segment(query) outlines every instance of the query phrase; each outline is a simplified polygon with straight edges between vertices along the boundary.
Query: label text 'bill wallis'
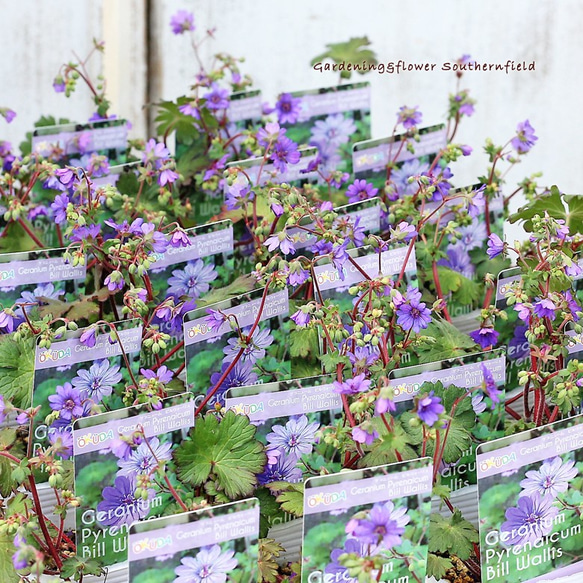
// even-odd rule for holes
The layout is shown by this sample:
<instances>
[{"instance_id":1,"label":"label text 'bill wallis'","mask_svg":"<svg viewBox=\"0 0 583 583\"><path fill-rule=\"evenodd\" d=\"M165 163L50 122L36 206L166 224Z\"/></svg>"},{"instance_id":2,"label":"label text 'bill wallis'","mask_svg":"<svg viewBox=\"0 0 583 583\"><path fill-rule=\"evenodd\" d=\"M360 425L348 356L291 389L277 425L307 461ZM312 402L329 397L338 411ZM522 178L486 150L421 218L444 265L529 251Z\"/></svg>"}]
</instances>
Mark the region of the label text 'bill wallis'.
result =
<instances>
[{"instance_id":1,"label":"label text 'bill wallis'","mask_svg":"<svg viewBox=\"0 0 583 583\"><path fill-rule=\"evenodd\" d=\"M344 71L365 72L373 71L379 74L399 74L409 72L434 71L438 70L459 72L478 71L500 71L507 74L513 72L536 71L536 61L529 62L509 60L504 63L493 63L473 61L465 63L461 63L457 61L450 61L439 63L424 62L420 63L410 63L403 60L399 60L394 62L376 63L365 61L361 63L342 62L336 63L318 62L313 65L313 69L319 72L333 71L338 72Z\"/></svg>"}]
</instances>

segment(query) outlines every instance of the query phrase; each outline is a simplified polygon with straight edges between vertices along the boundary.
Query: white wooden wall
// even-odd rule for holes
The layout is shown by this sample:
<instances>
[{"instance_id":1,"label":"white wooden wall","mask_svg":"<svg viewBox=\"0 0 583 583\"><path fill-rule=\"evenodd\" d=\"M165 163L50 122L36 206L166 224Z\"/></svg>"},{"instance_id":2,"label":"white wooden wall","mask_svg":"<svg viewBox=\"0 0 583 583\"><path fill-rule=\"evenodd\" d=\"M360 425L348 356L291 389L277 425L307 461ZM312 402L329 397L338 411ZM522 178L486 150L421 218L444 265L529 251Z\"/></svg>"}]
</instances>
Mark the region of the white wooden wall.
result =
<instances>
[{"instance_id":1,"label":"white wooden wall","mask_svg":"<svg viewBox=\"0 0 583 583\"><path fill-rule=\"evenodd\" d=\"M368 35L381 61L449 62L465 53L485 62L536 61L535 73L468 72L464 84L478 101L475 115L462 126L458 138L479 150L487 135L500 143L511 137L517 122L529 118L540 140L514 177L542 169L545 183L559 185L565 192L580 193L581 179L583 110L581 106L583 49L579 28L583 18L583 3L578 0L494 0L469 2L465 0L418 0L413 2L402 0L296 0L289 2L266 0L151 0L152 13L150 86L152 98L174 98L186 92L197 68L187 38L172 35L168 20L177 9L193 10L198 31L216 26L216 38L201 50L206 59L219 50L247 58L243 70L252 74L267 99L272 100L278 92L336 84L336 74L314 72L308 62L330 42L340 42L352 36ZM61 62L69 58L73 49L81 56L88 51L93 36L107 40L104 64L115 112L134 121L134 136L145 136L147 118L143 106L146 96L146 0L40 0L24 2L0 0L2 40L0 105L13 107L19 116L10 126L0 120L0 136L17 143L40 113L51 113L83 120L94 110L85 89L69 99L52 91L51 81ZM399 105L419 105L427 123L440 121L447 106L447 93L455 88L454 74L437 71L388 75L368 74L373 87L373 133L377 138L391 131ZM482 172L486 158L481 154L459 164L455 183L466 183Z\"/></svg>"}]
</instances>

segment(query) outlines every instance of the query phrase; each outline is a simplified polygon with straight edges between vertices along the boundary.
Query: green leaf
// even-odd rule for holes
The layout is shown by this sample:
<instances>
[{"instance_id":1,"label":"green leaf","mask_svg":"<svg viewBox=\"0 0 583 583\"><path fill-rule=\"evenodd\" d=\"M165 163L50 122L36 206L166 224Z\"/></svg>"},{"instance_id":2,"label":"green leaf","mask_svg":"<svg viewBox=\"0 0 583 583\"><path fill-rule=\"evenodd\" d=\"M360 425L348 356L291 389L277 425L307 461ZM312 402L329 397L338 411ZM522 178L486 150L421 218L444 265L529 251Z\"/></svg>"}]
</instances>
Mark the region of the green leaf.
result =
<instances>
[{"instance_id":1,"label":"green leaf","mask_svg":"<svg viewBox=\"0 0 583 583\"><path fill-rule=\"evenodd\" d=\"M295 328L290 336L290 353L292 357L304 358L318 353L318 334L316 329L312 328Z\"/></svg>"},{"instance_id":2,"label":"green leaf","mask_svg":"<svg viewBox=\"0 0 583 583\"><path fill-rule=\"evenodd\" d=\"M215 303L220 302L245 293L251 291L255 285L255 280L249 275L240 275L237 279L227 286L213 290L197 300L197 307L203 307Z\"/></svg>"},{"instance_id":3,"label":"green leaf","mask_svg":"<svg viewBox=\"0 0 583 583\"><path fill-rule=\"evenodd\" d=\"M0 457L0 495L5 498L11 493L16 484L12 477L12 470L11 461L4 457Z\"/></svg>"},{"instance_id":4,"label":"green leaf","mask_svg":"<svg viewBox=\"0 0 583 583\"><path fill-rule=\"evenodd\" d=\"M379 438L374 441L371 449L359 462L359 467L370 467L392 463L402 460L418 458L418 454L412 446L416 445L409 434L407 434L399 424L395 424L391 432L388 431L381 419L377 417L373 419L374 428L379 434ZM397 451L400 455L400 460L397 455Z\"/></svg>"},{"instance_id":5,"label":"green leaf","mask_svg":"<svg viewBox=\"0 0 583 583\"><path fill-rule=\"evenodd\" d=\"M450 559L438 556L432 553L428 553L427 558L427 577L433 577L438 581L443 578L446 573L449 569L453 568L453 564Z\"/></svg>"},{"instance_id":6,"label":"green leaf","mask_svg":"<svg viewBox=\"0 0 583 583\"><path fill-rule=\"evenodd\" d=\"M331 43L326 45L326 51L312 59L311 64L312 66L325 60L329 59L338 64L343 63L360 64L364 62L371 64L377 64L376 54L371 50L367 48L371 44L368 38L366 37L354 37L345 42L339 43ZM341 77L348 79L351 77L351 71L341 71ZM367 69L362 71L356 71L360 74L368 73Z\"/></svg>"},{"instance_id":7,"label":"green leaf","mask_svg":"<svg viewBox=\"0 0 583 583\"><path fill-rule=\"evenodd\" d=\"M337 351L335 352L327 353L320 356L321 363L326 373L331 373L336 372L337 366L339 364L343 364L347 367L350 367L351 365L349 357L340 355Z\"/></svg>"},{"instance_id":8,"label":"green leaf","mask_svg":"<svg viewBox=\"0 0 583 583\"><path fill-rule=\"evenodd\" d=\"M453 515L448 519L443 518L440 514L432 514L429 529L429 552L448 553L451 555L455 555L462 560L467 560L473 553L473 543L477 543L479 539L478 533L475 527L469 522L463 518L460 511L456 509Z\"/></svg>"},{"instance_id":9,"label":"green leaf","mask_svg":"<svg viewBox=\"0 0 583 583\"><path fill-rule=\"evenodd\" d=\"M0 534L0 580L3 583L17 583L20 579L14 568L12 561L12 556L15 551L12 537L7 534Z\"/></svg>"},{"instance_id":10,"label":"green leaf","mask_svg":"<svg viewBox=\"0 0 583 583\"><path fill-rule=\"evenodd\" d=\"M278 571L278 563L273 559L277 559L285 550L279 543L272 539L263 538L259 540L259 551L258 564L262 583L274 583L279 580Z\"/></svg>"},{"instance_id":11,"label":"green leaf","mask_svg":"<svg viewBox=\"0 0 583 583\"><path fill-rule=\"evenodd\" d=\"M0 340L0 394L10 400L15 407L24 409L30 406L34 373L34 339L16 340L11 336L2 336Z\"/></svg>"},{"instance_id":12,"label":"green leaf","mask_svg":"<svg viewBox=\"0 0 583 583\"><path fill-rule=\"evenodd\" d=\"M167 135L174 131L176 132L176 138L177 142L182 142L191 143L199 133L194 124L194 119L190 116L184 114L179 111L179 106L188 102L190 100L183 98L179 98L180 103L168 102L163 102L158 105L159 109L158 114L155 119L158 135Z\"/></svg>"},{"instance_id":13,"label":"green leaf","mask_svg":"<svg viewBox=\"0 0 583 583\"><path fill-rule=\"evenodd\" d=\"M426 330L425 335L435 338L434 343L428 345L426 349L421 349L419 363L422 364L462 356L475 350L476 346L472 339L445 320L434 320Z\"/></svg>"},{"instance_id":14,"label":"green leaf","mask_svg":"<svg viewBox=\"0 0 583 583\"><path fill-rule=\"evenodd\" d=\"M178 476L183 482L197 487L208 481L213 481L217 490L222 491L231 499L251 495L257 482L256 475L262 471L266 461L263 444L255 438L256 429L246 416L236 414L232 411L228 411L220 422L214 414L210 413L200 419L190 433L190 438L182 443L174 453L178 468Z\"/></svg>"},{"instance_id":15,"label":"green leaf","mask_svg":"<svg viewBox=\"0 0 583 583\"><path fill-rule=\"evenodd\" d=\"M480 286L478 282L474 281L455 271L446 267L440 266L438 269L438 275L442 290L444 294L452 293L456 300L463 304L472 304L477 300L480 294Z\"/></svg>"},{"instance_id":16,"label":"green leaf","mask_svg":"<svg viewBox=\"0 0 583 583\"><path fill-rule=\"evenodd\" d=\"M532 218L536 215L543 217L546 211L550 217L557 219L562 219L567 221L567 225L570 226L567 216L567 211L559 190L556 186L552 186L550 194L538 197L534 202L530 203L526 206L521 208L515 213L508 218L509 222L514 223L520 220L524 221L524 229L528 232L532 232Z\"/></svg>"},{"instance_id":17,"label":"green leaf","mask_svg":"<svg viewBox=\"0 0 583 583\"><path fill-rule=\"evenodd\" d=\"M276 501L281 504L283 510L299 518L303 517L304 486L303 482L299 483L277 482L273 482L267 485L267 486L273 493L280 491L282 492L277 496Z\"/></svg>"}]
</instances>

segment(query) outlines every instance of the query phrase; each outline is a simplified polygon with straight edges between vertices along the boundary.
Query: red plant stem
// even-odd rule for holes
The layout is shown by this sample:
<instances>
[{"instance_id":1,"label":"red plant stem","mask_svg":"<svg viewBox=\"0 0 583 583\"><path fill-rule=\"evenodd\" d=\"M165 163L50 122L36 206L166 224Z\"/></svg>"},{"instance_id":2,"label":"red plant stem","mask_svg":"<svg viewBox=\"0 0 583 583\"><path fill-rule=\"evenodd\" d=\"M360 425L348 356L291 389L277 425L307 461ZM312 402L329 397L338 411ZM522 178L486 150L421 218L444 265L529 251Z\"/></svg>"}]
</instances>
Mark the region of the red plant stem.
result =
<instances>
[{"instance_id":1,"label":"red plant stem","mask_svg":"<svg viewBox=\"0 0 583 583\"><path fill-rule=\"evenodd\" d=\"M51 538L46 524L34 478L31 474L28 479L31 493L33 500L40 527L48 547L50 553L58 569L62 569L62 562L54 545L52 538Z\"/></svg>"},{"instance_id":2,"label":"red plant stem","mask_svg":"<svg viewBox=\"0 0 583 583\"><path fill-rule=\"evenodd\" d=\"M398 288L404 276L407 264L414 247L417 238L417 234L411 238L409 245L399 276L395 284L395 288Z\"/></svg>"},{"instance_id":3,"label":"red plant stem","mask_svg":"<svg viewBox=\"0 0 583 583\"><path fill-rule=\"evenodd\" d=\"M443 294L440 281L437 266L437 264L434 260L432 263L432 270L434 279L434 283L436 290L438 299L443 300ZM452 320L444 301L443 308L443 313L447 321L451 324Z\"/></svg>"},{"instance_id":4,"label":"red plant stem","mask_svg":"<svg viewBox=\"0 0 583 583\"><path fill-rule=\"evenodd\" d=\"M180 341L177 345L162 358L160 359L158 363L154 365L152 369L155 371L156 370L169 359L184 346L184 341Z\"/></svg>"},{"instance_id":5,"label":"red plant stem","mask_svg":"<svg viewBox=\"0 0 583 583\"><path fill-rule=\"evenodd\" d=\"M559 413L559 407L557 406L555 406L549 418L549 423L551 423L555 421Z\"/></svg>"},{"instance_id":6,"label":"red plant stem","mask_svg":"<svg viewBox=\"0 0 583 583\"><path fill-rule=\"evenodd\" d=\"M519 414L510 407L507 404L505 407L506 412L516 420L520 420L521 418L520 414Z\"/></svg>"},{"instance_id":7,"label":"red plant stem","mask_svg":"<svg viewBox=\"0 0 583 583\"><path fill-rule=\"evenodd\" d=\"M30 237L41 249L45 247L45 245L38 238L29 228L23 220L24 219L18 218L18 222L22 227L24 230Z\"/></svg>"}]
</instances>

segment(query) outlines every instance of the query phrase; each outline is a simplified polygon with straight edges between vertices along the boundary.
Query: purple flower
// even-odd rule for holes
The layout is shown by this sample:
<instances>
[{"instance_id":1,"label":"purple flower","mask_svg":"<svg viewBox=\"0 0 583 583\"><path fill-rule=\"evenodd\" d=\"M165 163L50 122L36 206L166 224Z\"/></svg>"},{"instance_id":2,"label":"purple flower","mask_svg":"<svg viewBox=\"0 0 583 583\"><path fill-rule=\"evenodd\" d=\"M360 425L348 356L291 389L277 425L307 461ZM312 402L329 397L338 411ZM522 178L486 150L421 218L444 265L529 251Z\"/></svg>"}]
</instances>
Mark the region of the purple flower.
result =
<instances>
[{"instance_id":1,"label":"purple flower","mask_svg":"<svg viewBox=\"0 0 583 583\"><path fill-rule=\"evenodd\" d=\"M391 234L394 239L401 241L410 242L412 238L418 234L414 226L402 220L394 229L391 229Z\"/></svg>"},{"instance_id":2,"label":"purple flower","mask_svg":"<svg viewBox=\"0 0 583 583\"><path fill-rule=\"evenodd\" d=\"M577 476L578 471L575 466L575 462L570 460L565 462L559 457L555 457L544 462L538 470L533 470L526 472L526 478L519 483L523 489L519 496L531 496L537 494L543 497L548 496L554 499L561 493L568 489L570 481Z\"/></svg>"},{"instance_id":3,"label":"purple flower","mask_svg":"<svg viewBox=\"0 0 583 583\"><path fill-rule=\"evenodd\" d=\"M160 366L156 372L148 369L141 369L140 371L143 376L148 379L155 379L159 382L163 384L169 383L172 379L174 375L173 371L168 369L165 365Z\"/></svg>"},{"instance_id":4,"label":"purple flower","mask_svg":"<svg viewBox=\"0 0 583 583\"><path fill-rule=\"evenodd\" d=\"M62 76L58 75L53 81L52 85L56 93L64 93L66 88L66 85L64 80Z\"/></svg>"},{"instance_id":5,"label":"purple flower","mask_svg":"<svg viewBox=\"0 0 583 583\"><path fill-rule=\"evenodd\" d=\"M211 90L203 96L206 100L206 106L208 109L215 110L225 109L229 107L229 91L226 89L220 88L216 82L213 82L210 88Z\"/></svg>"},{"instance_id":6,"label":"purple flower","mask_svg":"<svg viewBox=\"0 0 583 583\"><path fill-rule=\"evenodd\" d=\"M300 268L299 264L291 265L291 269L288 276L288 284L295 287L301 285L308 279L310 274L307 270Z\"/></svg>"},{"instance_id":7,"label":"purple flower","mask_svg":"<svg viewBox=\"0 0 583 583\"><path fill-rule=\"evenodd\" d=\"M166 185L174 183L175 181L179 179L179 174L171 168L163 168L160 173L158 177L158 184L162 187L166 186Z\"/></svg>"},{"instance_id":8,"label":"purple flower","mask_svg":"<svg viewBox=\"0 0 583 583\"><path fill-rule=\"evenodd\" d=\"M364 346L355 346L354 351L349 351L347 354L354 369L357 370L366 370L377 361L380 355L377 347L368 344Z\"/></svg>"},{"instance_id":9,"label":"purple flower","mask_svg":"<svg viewBox=\"0 0 583 583\"><path fill-rule=\"evenodd\" d=\"M406 331L412 330L417 333L419 333L421 329L427 328L431 321L431 311L424 302L420 302L416 295L414 298L409 295L407 301L399 306L396 311L398 317L397 320L397 324Z\"/></svg>"},{"instance_id":10,"label":"purple flower","mask_svg":"<svg viewBox=\"0 0 583 583\"><path fill-rule=\"evenodd\" d=\"M220 545L216 544L210 547L203 547L194 558L190 557L182 557L180 566L176 567L175 573L178 577L172 583L225 583L230 572L234 572L238 565L238 561L234 556L234 550L227 550L223 552Z\"/></svg>"},{"instance_id":11,"label":"purple flower","mask_svg":"<svg viewBox=\"0 0 583 583\"><path fill-rule=\"evenodd\" d=\"M471 397L472 401L472 408L475 414L479 415L487 410L487 405L482 394L475 394Z\"/></svg>"},{"instance_id":12,"label":"purple flower","mask_svg":"<svg viewBox=\"0 0 583 583\"><path fill-rule=\"evenodd\" d=\"M575 322L579 321L580 317L579 317L578 313L583 311L572 294L568 289L565 293L565 300L567 304L568 309L572 316Z\"/></svg>"},{"instance_id":13,"label":"purple flower","mask_svg":"<svg viewBox=\"0 0 583 583\"><path fill-rule=\"evenodd\" d=\"M281 136L275 144L271 155L271 159L275 168L282 173L286 171L288 164L293 165L297 164L300 160L301 156L297 144L286 136Z\"/></svg>"},{"instance_id":14,"label":"purple flower","mask_svg":"<svg viewBox=\"0 0 583 583\"><path fill-rule=\"evenodd\" d=\"M363 179L357 179L346 189L346 195L350 203L354 203L372 198L376 196L379 190Z\"/></svg>"},{"instance_id":15,"label":"purple flower","mask_svg":"<svg viewBox=\"0 0 583 583\"><path fill-rule=\"evenodd\" d=\"M122 375L120 372L120 367L116 365L110 366L108 359L103 359L95 361L88 371L83 369L77 370L77 375L72 381L73 386L79 391L86 394L87 398L96 403L100 402L103 398L111 395L113 391L113 386L122 381Z\"/></svg>"},{"instance_id":16,"label":"purple flower","mask_svg":"<svg viewBox=\"0 0 583 583\"><path fill-rule=\"evenodd\" d=\"M188 262L183 270L174 270L171 277L168 280L168 294L172 294L177 297L186 296L195 299L208 292L210 288L210 283L219 277L212 264L205 265L203 260L197 259L191 262Z\"/></svg>"},{"instance_id":17,"label":"purple flower","mask_svg":"<svg viewBox=\"0 0 583 583\"><path fill-rule=\"evenodd\" d=\"M518 545L522 546L526 543L534 543L551 533L556 518L559 513L559 509L552 505L555 499L551 496L541 497L537 492L529 496L519 496L517 507L508 509L505 514L506 520L501 526L501 532L510 537L505 538L505 544L513 546Z\"/></svg>"},{"instance_id":18,"label":"purple flower","mask_svg":"<svg viewBox=\"0 0 583 583\"><path fill-rule=\"evenodd\" d=\"M58 194L51 205L51 209L53 210L55 223L60 225L67 222L67 208L70 202L70 200L67 194Z\"/></svg>"},{"instance_id":19,"label":"purple flower","mask_svg":"<svg viewBox=\"0 0 583 583\"><path fill-rule=\"evenodd\" d=\"M405 531L405 527L410 521L406 507L396 508L392 501L388 501L384 503L378 503L373 506L367 518L359 520L352 532L355 537L361 542L381 546L388 549L398 546L402 543L402 536Z\"/></svg>"},{"instance_id":20,"label":"purple flower","mask_svg":"<svg viewBox=\"0 0 583 583\"><path fill-rule=\"evenodd\" d=\"M235 359L242 348L243 350L241 359L254 363L265 356L267 348L273 343L274 339L269 329L261 329L257 328L253 334L252 339L243 343L239 337L229 339L227 345L223 351L225 355L223 362L230 363ZM250 332L250 328L242 330L242 334L246 336Z\"/></svg>"},{"instance_id":21,"label":"purple flower","mask_svg":"<svg viewBox=\"0 0 583 583\"><path fill-rule=\"evenodd\" d=\"M396 405L394 401L390 398L382 397L380 394L375 403L375 415L379 415L384 414L388 412L396 412Z\"/></svg>"},{"instance_id":22,"label":"purple flower","mask_svg":"<svg viewBox=\"0 0 583 583\"><path fill-rule=\"evenodd\" d=\"M60 429L51 428L48 432L49 441L55 453L64 459L69 459L73 454L73 436L70 428L58 428Z\"/></svg>"},{"instance_id":23,"label":"purple flower","mask_svg":"<svg viewBox=\"0 0 583 583\"><path fill-rule=\"evenodd\" d=\"M530 311L529 307L524 304L520 303L518 303L514 305L514 309L517 313L518 317L523 321L528 321L530 315Z\"/></svg>"},{"instance_id":24,"label":"purple flower","mask_svg":"<svg viewBox=\"0 0 583 583\"><path fill-rule=\"evenodd\" d=\"M402 123L405 129L412 129L422 121L422 113L418 111L418 106L411 108L405 106L401 106L397 115L397 123Z\"/></svg>"},{"instance_id":25,"label":"purple flower","mask_svg":"<svg viewBox=\"0 0 583 583\"><path fill-rule=\"evenodd\" d=\"M170 157L170 152L162 142L158 142L153 138L146 143L144 151L142 155L142 161L144 164L153 163L157 166L161 164L160 160L164 160Z\"/></svg>"},{"instance_id":26,"label":"purple flower","mask_svg":"<svg viewBox=\"0 0 583 583\"><path fill-rule=\"evenodd\" d=\"M534 145L538 138L534 133L534 129L528 120L526 120L518 124L517 129L517 134L511 141L513 148L520 154L527 153Z\"/></svg>"},{"instance_id":27,"label":"purple flower","mask_svg":"<svg viewBox=\"0 0 583 583\"><path fill-rule=\"evenodd\" d=\"M144 243L149 243L155 253L164 253L168 247L169 243L165 235L156 229L156 225L153 223L143 223L140 228Z\"/></svg>"},{"instance_id":28,"label":"purple flower","mask_svg":"<svg viewBox=\"0 0 583 583\"><path fill-rule=\"evenodd\" d=\"M471 258L467 250L461 245L451 245L446 249L447 257L438 260L437 265L447 267L469 278L471 278L474 273L474 266L472 265Z\"/></svg>"},{"instance_id":29,"label":"purple flower","mask_svg":"<svg viewBox=\"0 0 583 583\"><path fill-rule=\"evenodd\" d=\"M489 258L492 259L503 253L505 248L505 244L496 233L491 233L488 239L487 247L487 253Z\"/></svg>"},{"instance_id":30,"label":"purple flower","mask_svg":"<svg viewBox=\"0 0 583 583\"><path fill-rule=\"evenodd\" d=\"M289 93L284 93L280 95L275 107L278 116L278 120L280 124L284 123L293 124L297 122L301 111L301 98L295 98Z\"/></svg>"},{"instance_id":31,"label":"purple flower","mask_svg":"<svg viewBox=\"0 0 583 583\"><path fill-rule=\"evenodd\" d=\"M344 268L343 270L344 265L349 258L349 255L346 249L349 241L346 241L340 245L335 245L332 250L332 254L331 259L334 266L337 271L339 276L343 282L345 278Z\"/></svg>"},{"instance_id":32,"label":"purple flower","mask_svg":"<svg viewBox=\"0 0 583 583\"><path fill-rule=\"evenodd\" d=\"M41 305L41 298L58 300L64 293L64 291L56 289L52 283L47 283L45 284L41 284L35 288L32 292L26 291L21 292L21 297L15 302L18 304L28 304L22 306L27 313L36 305Z\"/></svg>"},{"instance_id":33,"label":"purple flower","mask_svg":"<svg viewBox=\"0 0 583 583\"><path fill-rule=\"evenodd\" d=\"M96 239L100 233L101 229L101 225L95 224L90 225L78 227L74 228L69 238L73 242L81 242L85 240L90 241L88 240Z\"/></svg>"},{"instance_id":34,"label":"purple flower","mask_svg":"<svg viewBox=\"0 0 583 583\"><path fill-rule=\"evenodd\" d=\"M353 395L366 391L370 388L371 381L365 379L365 374L361 373L355 377L342 382L336 381L333 384L333 392L338 394Z\"/></svg>"},{"instance_id":35,"label":"purple flower","mask_svg":"<svg viewBox=\"0 0 583 583\"><path fill-rule=\"evenodd\" d=\"M228 210L233 210L240 207L244 202L254 200L255 194L250 188L248 184L244 184L236 181L234 184L228 187L225 199L225 204Z\"/></svg>"},{"instance_id":36,"label":"purple flower","mask_svg":"<svg viewBox=\"0 0 583 583\"><path fill-rule=\"evenodd\" d=\"M482 247L484 241L487 237L487 231L485 223L476 219L471 225L460 228L458 232L460 237L456 244L462 246L465 250L469 251L473 249Z\"/></svg>"},{"instance_id":37,"label":"purple flower","mask_svg":"<svg viewBox=\"0 0 583 583\"><path fill-rule=\"evenodd\" d=\"M56 394L48 396L48 401L50 406L53 411L59 411L59 417L66 420L76 419L83 416L84 411L83 404L84 394L69 383L66 383L62 386L56 386Z\"/></svg>"},{"instance_id":38,"label":"purple flower","mask_svg":"<svg viewBox=\"0 0 583 583\"><path fill-rule=\"evenodd\" d=\"M290 419L284 426L280 425L276 425L272 426L272 432L267 434L266 438L269 445L273 448L281 449L287 455L291 454L297 457L301 457L301 455L311 453L317 432L320 426L319 422L308 423L308 419L306 415L301 415L298 420Z\"/></svg>"},{"instance_id":39,"label":"purple flower","mask_svg":"<svg viewBox=\"0 0 583 583\"><path fill-rule=\"evenodd\" d=\"M175 248L182 247L188 247L192 245L192 243L186 232L181 229L176 229L172 234L169 242L170 246Z\"/></svg>"},{"instance_id":40,"label":"purple flower","mask_svg":"<svg viewBox=\"0 0 583 583\"><path fill-rule=\"evenodd\" d=\"M553 301L547 298L543 298L545 299L540 300L534 304L534 313L540 318L547 317L554 321L555 316L556 306Z\"/></svg>"},{"instance_id":41,"label":"purple flower","mask_svg":"<svg viewBox=\"0 0 583 583\"><path fill-rule=\"evenodd\" d=\"M331 562L326 566L325 571L326 575L332 576L334 581L347 581L350 579L347 568L343 566L339 563L340 556L345 554L352 553L362 557L370 556L374 554L371 549L371 546L361 542L358 540L353 538L349 538L345 541L343 549L337 548L333 549L330 555Z\"/></svg>"},{"instance_id":42,"label":"purple flower","mask_svg":"<svg viewBox=\"0 0 583 583\"><path fill-rule=\"evenodd\" d=\"M208 314L205 318L205 322L209 327L212 332L217 333L219 332L222 326L227 320L226 316L222 314L219 311L208 308L206 313Z\"/></svg>"},{"instance_id":43,"label":"purple flower","mask_svg":"<svg viewBox=\"0 0 583 583\"><path fill-rule=\"evenodd\" d=\"M164 462L171 459L171 451L172 443L170 442L160 444L158 437L151 437L148 444L145 440L131 453L127 459L118 460L119 469L117 473L118 476L126 476L130 478L139 474L152 475L159 467L159 462Z\"/></svg>"},{"instance_id":44,"label":"purple flower","mask_svg":"<svg viewBox=\"0 0 583 583\"><path fill-rule=\"evenodd\" d=\"M429 170L429 164L422 162L417 158L412 159L404 162L401 167L391 172L391 179L395 186L396 191L393 195L389 194L389 200L396 200L399 196L412 195L416 193L419 189L419 185L417 180L410 180L411 178L420 176Z\"/></svg>"},{"instance_id":45,"label":"purple flower","mask_svg":"<svg viewBox=\"0 0 583 583\"><path fill-rule=\"evenodd\" d=\"M362 426L355 426L352 430L352 437L355 442L361 443L367 445L371 445L379 436L378 432L371 427L365 428Z\"/></svg>"},{"instance_id":46,"label":"purple flower","mask_svg":"<svg viewBox=\"0 0 583 583\"><path fill-rule=\"evenodd\" d=\"M311 319L311 315L307 312L303 311L301 307L293 314L289 317L295 322L296 326L303 327L307 326Z\"/></svg>"},{"instance_id":47,"label":"purple flower","mask_svg":"<svg viewBox=\"0 0 583 583\"><path fill-rule=\"evenodd\" d=\"M256 138L259 144L264 147L268 147L270 143L274 142L276 140L281 136L285 135L286 131L284 128L280 128L279 124L276 122L270 122L265 125L265 128L261 128L257 131Z\"/></svg>"},{"instance_id":48,"label":"purple flower","mask_svg":"<svg viewBox=\"0 0 583 583\"><path fill-rule=\"evenodd\" d=\"M444 413L445 409L441 402L441 397L435 396L433 390L427 395L419 398L417 402L417 414L420 419L430 427L431 427L437 422L440 415Z\"/></svg>"},{"instance_id":49,"label":"purple flower","mask_svg":"<svg viewBox=\"0 0 583 583\"><path fill-rule=\"evenodd\" d=\"M329 115L323 120L319 120L315 122L311 130L310 144L320 147L322 145L326 146L330 145L336 147L349 142L351 136L357 129L352 119L344 116L343 113Z\"/></svg>"},{"instance_id":50,"label":"purple flower","mask_svg":"<svg viewBox=\"0 0 583 583\"><path fill-rule=\"evenodd\" d=\"M15 318L13 314L6 310L2 310L0 313L0 330L5 333L9 333L13 332L14 328Z\"/></svg>"},{"instance_id":51,"label":"purple flower","mask_svg":"<svg viewBox=\"0 0 583 583\"><path fill-rule=\"evenodd\" d=\"M264 243L269 251L273 251L279 247L283 254L294 254L296 250L294 244L293 240L289 236L285 230L277 234L272 235L266 239Z\"/></svg>"},{"instance_id":52,"label":"purple flower","mask_svg":"<svg viewBox=\"0 0 583 583\"><path fill-rule=\"evenodd\" d=\"M107 287L109 291L116 292L122 290L125 285L125 281L120 271L114 271L105 278L104 283Z\"/></svg>"},{"instance_id":53,"label":"purple flower","mask_svg":"<svg viewBox=\"0 0 583 583\"><path fill-rule=\"evenodd\" d=\"M479 345L484 349L485 349L496 344L499 334L494 328L484 327L469 333L469 335L475 343Z\"/></svg>"},{"instance_id":54,"label":"purple flower","mask_svg":"<svg viewBox=\"0 0 583 583\"><path fill-rule=\"evenodd\" d=\"M188 31L195 31L194 20L194 15L186 10L180 10L171 17L170 25L173 33L176 35L182 34Z\"/></svg>"},{"instance_id":55,"label":"purple flower","mask_svg":"<svg viewBox=\"0 0 583 583\"><path fill-rule=\"evenodd\" d=\"M255 384L258 379L257 375L253 370L253 363L249 361L239 360L231 370L221 384L213 397L208 403L213 406L216 402L223 403L223 398L224 392L230 388L235 387L246 386ZM216 372L212 374L210 379L211 389L215 387L231 363L224 362L220 372Z\"/></svg>"},{"instance_id":56,"label":"purple flower","mask_svg":"<svg viewBox=\"0 0 583 583\"><path fill-rule=\"evenodd\" d=\"M481 368L483 375L483 388L485 393L491 400L494 406L500 402L500 398L501 392L498 388L495 380L491 371L482 363Z\"/></svg>"},{"instance_id":57,"label":"purple flower","mask_svg":"<svg viewBox=\"0 0 583 583\"><path fill-rule=\"evenodd\" d=\"M55 171L55 174L60 183L66 188L71 188L74 184L77 178L76 174L75 169L68 167L60 168Z\"/></svg>"},{"instance_id":58,"label":"purple flower","mask_svg":"<svg viewBox=\"0 0 583 583\"><path fill-rule=\"evenodd\" d=\"M2 115L3 115L7 123L11 123L17 115L16 112L10 109L6 108L5 107L2 111Z\"/></svg>"},{"instance_id":59,"label":"purple flower","mask_svg":"<svg viewBox=\"0 0 583 583\"><path fill-rule=\"evenodd\" d=\"M97 506L97 511L100 518L98 522L104 526L119 526L123 524L130 525L134 522L144 519L148 515L150 507L150 500L154 494L154 490L148 490L149 497L145 500L135 495L135 484L134 480L124 476L117 476L113 486L108 486L103 489L102 494L103 499Z\"/></svg>"},{"instance_id":60,"label":"purple flower","mask_svg":"<svg viewBox=\"0 0 583 583\"><path fill-rule=\"evenodd\" d=\"M300 468L296 467L297 462L297 458L292 455L286 456L281 454L277 459L275 464L268 464L262 473L257 476L259 484L264 485L276 481L299 482L302 480L302 472Z\"/></svg>"}]
</instances>

